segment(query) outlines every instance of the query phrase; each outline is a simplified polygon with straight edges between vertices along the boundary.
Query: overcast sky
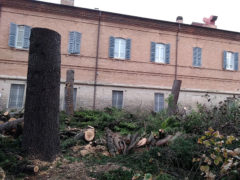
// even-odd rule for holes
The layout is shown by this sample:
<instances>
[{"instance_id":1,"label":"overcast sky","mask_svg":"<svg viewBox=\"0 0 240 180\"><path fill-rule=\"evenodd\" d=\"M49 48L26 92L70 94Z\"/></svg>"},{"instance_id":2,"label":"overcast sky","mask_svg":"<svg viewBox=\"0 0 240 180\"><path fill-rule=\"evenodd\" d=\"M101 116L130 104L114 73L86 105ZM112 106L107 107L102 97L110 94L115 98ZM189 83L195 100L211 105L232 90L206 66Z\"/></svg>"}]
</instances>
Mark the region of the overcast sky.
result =
<instances>
[{"instance_id":1,"label":"overcast sky","mask_svg":"<svg viewBox=\"0 0 240 180\"><path fill-rule=\"evenodd\" d=\"M193 22L203 22L202 19L211 15L215 15L219 17L216 22L218 29L222 29L227 30L240 32L240 19L237 17L240 17L240 0L75 0L75 6L87 8L91 9L98 8L103 11L106 11L118 13L143 17L175 22L177 16L183 16L184 23L189 24ZM40 0L42 1L56 3L60 3L60 0Z\"/></svg>"}]
</instances>

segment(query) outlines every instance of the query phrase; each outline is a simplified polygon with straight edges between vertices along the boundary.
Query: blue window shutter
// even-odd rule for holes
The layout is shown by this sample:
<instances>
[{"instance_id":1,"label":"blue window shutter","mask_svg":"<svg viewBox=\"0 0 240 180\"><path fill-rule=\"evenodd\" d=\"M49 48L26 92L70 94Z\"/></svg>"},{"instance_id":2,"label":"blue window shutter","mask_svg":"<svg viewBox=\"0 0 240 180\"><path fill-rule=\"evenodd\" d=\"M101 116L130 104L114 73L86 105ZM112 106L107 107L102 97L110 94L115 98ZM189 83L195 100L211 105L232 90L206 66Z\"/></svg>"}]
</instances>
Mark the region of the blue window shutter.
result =
<instances>
[{"instance_id":1,"label":"blue window shutter","mask_svg":"<svg viewBox=\"0 0 240 180\"><path fill-rule=\"evenodd\" d=\"M10 25L10 29L9 38L8 45L11 47L15 47L16 38L17 26L15 23L11 23Z\"/></svg>"},{"instance_id":2,"label":"blue window shutter","mask_svg":"<svg viewBox=\"0 0 240 180\"><path fill-rule=\"evenodd\" d=\"M129 60L131 56L131 39L127 39L126 42L126 59Z\"/></svg>"},{"instance_id":3,"label":"blue window shutter","mask_svg":"<svg viewBox=\"0 0 240 180\"><path fill-rule=\"evenodd\" d=\"M238 71L238 53L234 53L234 70L237 71Z\"/></svg>"},{"instance_id":4,"label":"blue window shutter","mask_svg":"<svg viewBox=\"0 0 240 180\"><path fill-rule=\"evenodd\" d=\"M24 48L28 49L30 44L30 40L31 28L30 26L24 26L24 37L23 48Z\"/></svg>"},{"instance_id":5,"label":"blue window shutter","mask_svg":"<svg viewBox=\"0 0 240 180\"><path fill-rule=\"evenodd\" d=\"M200 48L198 48L197 59L197 66L199 66L200 68L201 64L202 54L202 49Z\"/></svg>"},{"instance_id":6,"label":"blue window shutter","mask_svg":"<svg viewBox=\"0 0 240 180\"><path fill-rule=\"evenodd\" d=\"M227 55L227 52L225 51L224 50L223 57L223 69L226 69L227 60L227 56L226 58Z\"/></svg>"},{"instance_id":7,"label":"blue window shutter","mask_svg":"<svg viewBox=\"0 0 240 180\"><path fill-rule=\"evenodd\" d=\"M80 50L81 40L81 33L77 32L74 32L74 38L75 42L74 45L75 43L74 53L76 54L80 54Z\"/></svg>"},{"instance_id":8,"label":"blue window shutter","mask_svg":"<svg viewBox=\"0 0 240 180\"><path fill-rule=\"evenodd\" d=\"M109 40L109 56L110 58L114 58L114 41L115 41L114 37L111 36Z\"/></svg>"},{"instance_id":9,"label":"blue window shutter","mask_svg":"<svg viewBox=\"0 0 240 180\"><path fill-rule=\"evenodd\" d=\"M155 42L151 42L150 56L150 58L151 62L155 62L155 57L156 43Z\"/></svg>"},{"instance_id":10,"label":"blue window shutter","mask_svg":"<svg viewBox=\"0 0 240 180\"><path fill-rule=\"evenodd\" d=\"M170 44L166 44L165 47L166 45L166 51L165 58L166 56L165 60L165 63L168 64L170 63Z\"/></svg>"},{"instance_id":11,"label":"blue window shutter","mask_svg":"<svg viewBox=\"0 0 240 180\"><path fill-rule=\"evenodd\" d=\"M194 47L193 50L193 66L197 66L197 47Z\"/></svg>"},{"instance_id":12,"label":"blue window shutter","mask_svg":"<svg viewBox=\"0 0 240 180\"><path fill-rule=\"evenodd\" d=\"M73 54L74 52L74 32L69 32L69 39L68 50L69 54Z\"/></svg>"}]
</instances>

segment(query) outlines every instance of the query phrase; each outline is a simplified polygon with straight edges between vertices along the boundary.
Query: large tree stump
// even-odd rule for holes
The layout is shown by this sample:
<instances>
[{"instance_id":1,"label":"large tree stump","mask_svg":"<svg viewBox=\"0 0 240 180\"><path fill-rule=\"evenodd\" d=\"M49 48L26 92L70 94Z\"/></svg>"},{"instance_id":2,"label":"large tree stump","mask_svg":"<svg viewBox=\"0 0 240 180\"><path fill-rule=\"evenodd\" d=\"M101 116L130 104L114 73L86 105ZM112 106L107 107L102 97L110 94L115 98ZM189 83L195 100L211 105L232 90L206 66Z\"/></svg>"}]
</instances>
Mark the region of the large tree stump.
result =
<instances>
[{"instance_id":1,"label":"large tree stump","mask_svg":"<svg viewBox=\"0 0 240 180\"><path fill-rule=\"evenodd\" d=\"M26 154L31 155L42 160L50 161L54 159L59 150L60 139L59 136L59 105L60 83L60 73L61 61L60 50L61 36L56 32L48 29L38 28L33 28L31 32L29 56L27 80L27 86L25 107L24 120L23 149L28 153Z\"/></svg>"},{"instance_id":2,"label":"large tree stump","mask_svg":"<svg viewBox=\"0 0 240 180\"><path fill-rule=\"evenodd\" d=\"M73 90L74 82L74 70L67 70L66 79L65 96L65 106L66 114L69 115L73 115L74 111L73 96L74 88Z\"/></svg>"},{"instance_id":3,"label":"large tree stump","mask_svg":"<svg viewBox=\"0 0 240 180\"><path fill-rule=\"evenodd\" d=\"M176 113L177 108L177 104L179 96L181 85L182 81L180 80L174 80L172 88L171 94L173 97L172 102L169 102L168 107L168 113L171 115L175 113Z\"/></svg>"}]
</instances>

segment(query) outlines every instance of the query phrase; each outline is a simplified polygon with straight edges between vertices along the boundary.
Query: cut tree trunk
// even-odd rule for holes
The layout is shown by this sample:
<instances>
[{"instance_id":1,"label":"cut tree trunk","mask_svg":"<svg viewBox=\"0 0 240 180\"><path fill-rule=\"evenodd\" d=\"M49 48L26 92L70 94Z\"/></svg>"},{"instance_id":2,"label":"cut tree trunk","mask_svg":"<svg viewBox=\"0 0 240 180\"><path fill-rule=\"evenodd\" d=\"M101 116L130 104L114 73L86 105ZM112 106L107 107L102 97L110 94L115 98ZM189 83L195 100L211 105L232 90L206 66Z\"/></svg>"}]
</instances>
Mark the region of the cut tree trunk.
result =
<instances>
[{"instance_id":1,"label":"cut tree trunk","mask_svg":"<svg viewBox=\"0 0 240 180\"><path fill-rule=\"evenodd\" d=\"M91 127L92 128L90 128L83 130L74 137L74 139L78 140L82 139L88 142L94 141L93 140L95 137L95 129Z\"/></svg>"},{"instance_id":2,"label":"cut tree trunk","mask_svg":"<svg viewBox=\"0 0 240 180\"><path fill-rule=\"evenodd\" d=\"M136 146L139 147L145 146L147 143L147 138L142 138L137 144Z\"/></svg>"},{"instance_id":3,"label":"cut tree trunk","mask_svg":"<svg viewBox=\"0 0 240 180\"><path fill-rule=\"evenodd\" d=\"M114 143L113 133L110 129L106 128L107 143L108 150L111 156L115 156L115 155L117 151L115 146Z\"/></svg>"},{"instance_id":4,"label":"cut tree trunk","mask_svg":"<svg viewBox=\"0 0 240 180\"><path fill-rule=\"evenodd\" d=\"M26 165L23 169L24 172L29 173L37 173L39 171L39 167L34 165Z\"/></svg>"},{"instance_id":5,"label":"cut tree trunk","mask_svg":"<svg viewBox=\"0 0 240 180\"><path fill-rule=\"evenodd\" d=\"M9 121L2 124L0 124L0 133L5 132L12 131L10 130L17 129L19 125L20 126L21 126L22 128L24 120L23 118L18 118L20 119L17 119L13 121Z\"/></svg>"},{"instance_id":6,"label":"cut tree trunk","mask_svg":"<svg viewBox=\"0 0 240 180\"><path fill-rule=\"evenodd\" d=\"M26 97L24 117L23 148L26 153L42 160L48 161L52 161L58 153L60 149L59 126L59 106L60 84L60 75L61 59L60 52L61 36L56 32L48 29L40 28L34 28L31 30L30 45L28 67Z\"/></svg>"},{"instance_id":7,"label":"cut tree trunk","mask_svg":"<svg viewBox=\"0 0 240 180\"><path fill-rule=\"evenodd\" d=\"M173 84L171 93L173 97L173 102L169 102L168 107L168 111L169 115L175 114L177 110L177 104L179 96L181 85L182 81L180 80L174 80L174 83Z\"/></svg>"},{"instance_id":8,"label":"cut tree trunk","mask_svg":"<svg viewBox=\"0 0 240 180\"><path fill-rule=\"evenodd\" d=\"M67 74L65 91L65 106L66 114L72 116L74 112L73 96L74 90L73 85L74 87L74 70L67 70Z\"/></svg>"},{"instance_id":9,"label":"cut tree trunk","mask_svg":"<svg viewBox=\"0 0 240 180\"><path fill-rule=\"evenodd\" d=\"M164 145L169 142L169 140L174 136L171 135L169 135L163 139L159 140L156 142L156 146L159 146Z\"/></svg>"}]
</instances>

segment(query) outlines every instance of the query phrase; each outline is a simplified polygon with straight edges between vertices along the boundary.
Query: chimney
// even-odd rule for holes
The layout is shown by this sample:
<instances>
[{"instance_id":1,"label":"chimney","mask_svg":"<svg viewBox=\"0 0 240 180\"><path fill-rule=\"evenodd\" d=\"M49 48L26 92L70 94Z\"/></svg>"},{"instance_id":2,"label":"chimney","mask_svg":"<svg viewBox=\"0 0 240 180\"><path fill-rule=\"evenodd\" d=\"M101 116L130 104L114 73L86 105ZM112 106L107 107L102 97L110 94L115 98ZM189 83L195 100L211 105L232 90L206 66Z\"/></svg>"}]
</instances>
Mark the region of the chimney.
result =
<instances>
[{"instance_id":1,"label":"chimney","mask_svg":"<svg viewBox=\"0 0 240 180\"><path fill-rule=\"evenodd\" d=\"M179 23L183 23L183 17L182 16L178 16L176 19L176 22Z\"/></svg>"},{"instance_id":2,"label":"chimney","mask_svg":"<svg viewBox=\"0 0 240 180\"><path fill-rule=\"evenodd\" d=\"M215 25L215 21L217 20L218 16L213 15L208 18L203 18L203 22L205 23L192 22L192 25L205 27L216 28L218 27Z\"/></svg>"},{"instance_id":3,"label":"chimney","mask_svg":"<svg viewBox=\"0 0 240 180\"><path fill-rule=\"evenodd\" d=\"M74 6L74 0L61 0L61 4L63 5Z\"/></svg>"}]
</instances>

